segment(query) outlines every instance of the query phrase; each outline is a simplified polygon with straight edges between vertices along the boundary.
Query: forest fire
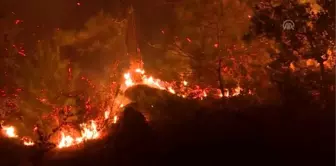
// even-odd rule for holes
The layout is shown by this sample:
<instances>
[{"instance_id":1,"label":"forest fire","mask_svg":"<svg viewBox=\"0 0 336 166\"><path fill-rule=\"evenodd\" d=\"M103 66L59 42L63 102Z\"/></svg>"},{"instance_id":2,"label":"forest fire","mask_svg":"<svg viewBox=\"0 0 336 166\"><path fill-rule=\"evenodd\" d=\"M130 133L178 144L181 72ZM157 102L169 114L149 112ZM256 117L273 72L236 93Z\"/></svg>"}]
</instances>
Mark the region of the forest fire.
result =
<instances>
[{"instance_id":1,"label":"forest fire","mask_svg":"<svg viewBox=\"0 0 336 166\"><path fill-rule=\"evenodd\" d=\"M332 151L330 144L333 140L330 136L335 97L335 66L336 60L335 37L335 1L298 0L282 1L258 1L212 0L206 1L150 1L138 6L135 1L91 2L77 1L42 4L37 1L28 1L22 5L5 4L0 17L0 31L3 37L0 41L1 66L0 79L0 143L3 147L0 165L81 165L85 164L108 165L143 165L151 163L159 165L171 159L201 162L179 153L196 154L205 162L216 160L216 152L212 146L230 156L220 161L224 164L237 163L237 158L248 158L259 163L268 163L261 156L273 159L287 159L280 162L304 165L323 165ZM254 148L259 148L261 153L253 153ZM287 28L287 21L291 22L291 28Z\"/></svg>"},{"instance_id":2,"label":"forest fire","mask_svg":"<svg viewBox=\"0 0 336 166\"><path fill-rule=\"evenodd\" d=\"M124 74L124 84L121 88L122 91L125 91L126 89L135 85L142 84L149 86L153 88L164 90L170 93L178 96L184 98L188 97L192 94L196 94L192 99L203 99L209 96L209 89L201 89L196 85L197 89L192 89L189 83L185 80L181 82L182 88L173 83L166 82L159 79L153 78L155 77L145 75L145 70L138 68L134 70L130 70ZM56 144L58 149L65 148L80 144L84 142L84 141L97 139L101 137L101 132L97 127L97 120L90 120L89 122L81 124L79 126L81 130L80 134L76 136L71 132L61 131L60 133L60 137ZM15 127L13 126L3 126L2 131L5 136L9 138L18 138ZM115 124L119 119L117 115L111 116L112 111L109 106L104 113L104 119L107 120L112 116L112 123ZM233 90L233 92L230 96L229 90L225 88L225 97L235 96L239 95L242 90L239 86ZM31 139L27 137L21 137L24 146L32 146L36 143ZM219 97L223 97L219 89L215 89L215 96ZM121 103L118 108L123 108L125 103Z\"/></svg>"}]
</instances>

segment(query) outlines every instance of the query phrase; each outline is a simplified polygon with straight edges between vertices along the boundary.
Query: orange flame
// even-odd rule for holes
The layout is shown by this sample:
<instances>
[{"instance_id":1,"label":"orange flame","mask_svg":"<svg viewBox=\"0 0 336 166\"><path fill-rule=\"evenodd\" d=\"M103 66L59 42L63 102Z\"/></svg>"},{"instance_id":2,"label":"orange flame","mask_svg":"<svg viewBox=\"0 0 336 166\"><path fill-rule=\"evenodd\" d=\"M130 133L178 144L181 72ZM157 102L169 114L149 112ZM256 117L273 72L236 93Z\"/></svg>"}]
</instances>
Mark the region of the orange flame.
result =
<instances>
[{"instance_id":1,"label":"orange flame","mask_svg":"<svg viewBox=\"0 0 336 166\"><path fill-rule=\"evenodd\" d=\"M106 121L109 117L111 111L109 106L105 112L104 113L104 117Z\"/></svg>"},{"instance_id":2,"label":"orange flame","mask_svg":"<svg viewBox=\"0 0 336 166\"><path fill-rule=\"evenodd\" d=\"M169 92L178 96L185 98L191 93L194 91L199 91L197 98L203 99L204 97L208 97L208 92L203 90L194 90L186 87L189 84L186 80L182 81L182 83L185 87L184 90L182 91L177 91L177 89L174 89L171 83L166 82L159 80L161 79L156 79L151 76L148 76L144 74L146 72L142 69L138 68L134 70L133 74L137 74L141 76L141 80L139 81L134 81L132 77L131 71L124 74L125 81L124 84L126 86L126 90L129 87L139 84L144 84L150 86L150 87L168 91ZM224 97L236 96L240 94L243 89L239 86L234 89L234 92L230 95L229 89L225 89L225 92ZM215 89L219 92L219 94L215 96L222 98L223 96L220 91L219 89Z\"/></svg>"},{"instance_id":3,"label":"orange flame","mask_svg":"<svg viewBox=\"0 0 336 166\"><path fill-rule=\"evenodd\" d=\"M3 126L3 129L2 129L5 135L10 138L17 138L18 136L16 133L15 128L12 126Z\"/></svg>"},{"instance_id":4,"label":"orange flame","mask_svg":"<svg viewBox=\"0 0 336 166\"><path fill-rule=\"evenodd\" d=\"M188 82L187 81L183 81L184 86L187 86L188 84Z\"/></svg>"},{"instance_id":5,"label":"orange flame","mask_svg":"<svg viewBox=\"0 0 336 166\"><path fill-rule=\"evenodd\" d=\"M110 112L111 111L106 111L105 110L104 115L105 120L109 118Z\"/></svg>"},{"instance_id":6,"label":"orange flame","mask_svg":"<svg viewBox=\"0 0 336 166\"><path fill-rule=\"evenodd\" d=\"M91 125L83 124L81 125L83 129L82 134L82 138L87 140L91 139L95 139L99 137L100 134L99 133L97 129L97 125L96 125L95 121L92 120L91 123Z\"/></svg>"},{"instance_id":7,"label":"orange flame","mask_svg":"<svg viewBox=\"0 0 336 166\"><path fill-rule=\"evenodd\" d=\"M69 135L65 135L65 133L63 132L61 132L61 138L58 144L58 148L64 148L79 144L86 140L91 140L99 138L100 134L97 129L97 126L95 121L93 119L90 124L88 124L84 123L79 126L82 128L81 136L79 137L75 137L75 138Z\"/></svg>"},{"instance_id":8,"label":"orange flame","mask_svg":"<svg viewBox=\"0 0 336 166\"><path fill-rule=\"evenodd\" d=\"M32 139L31 139L27 137L24 137L20 140L22 140L24 145L27 146L31 146L35 145L35 144Z\"/></svg>"},{"instance_id":9,"label":"orange flame","mask_svg":"<svg viewBox=\"0 0 336 166\"><path fill-rule=\"evenodd\" d=\"M61 139L58 145L58 148L61 148L68 147L72 146L73 142L74 139L70 136L65 136L65 135L62 131L61 135Z\"/></svg>"},{"instance_id":10,"label":"orange flame","mask_svg":"<svg viewBox=\"0 0 336 166\"><path fill-rule=\"evenodd\" d=\"M118 116L115 115L113 118L113 122L114 124L117 123L118 119Z\"/></svg>"}]
</instances>

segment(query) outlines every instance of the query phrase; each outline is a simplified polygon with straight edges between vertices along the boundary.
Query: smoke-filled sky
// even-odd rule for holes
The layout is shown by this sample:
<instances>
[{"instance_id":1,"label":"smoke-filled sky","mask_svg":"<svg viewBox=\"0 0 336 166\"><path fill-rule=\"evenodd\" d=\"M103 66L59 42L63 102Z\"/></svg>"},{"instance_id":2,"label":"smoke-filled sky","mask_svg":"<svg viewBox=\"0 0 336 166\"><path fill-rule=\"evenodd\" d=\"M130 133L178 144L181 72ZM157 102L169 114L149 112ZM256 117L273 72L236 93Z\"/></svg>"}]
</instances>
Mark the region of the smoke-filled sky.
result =
<instances>
[{"instance_id":1,"label":"smoke-filled sky","mask_svg":"<svg viewBox=\"0 0 336 166\"><path fill-rule=\"evenodd\" d=\"M33 24L40 25L44 25L47 27L51 27L72 28L80 26L89 17L93 15L98 11L102 9L109 11L116 10L112 8L118 5L118 1L96 0L95 1L89 0L51 0L47 1L43 0L28 0L30 1L22 0L11 0L9 1L1 1L1 7L0 9L2 17L10 17L14 12L17 19L21 19L25 21L25 23L32 26ZM114 1L114 4L110 3Z\"/></svg>"},{"instance_id":2,"label":"smoke-filled sky","mask_svg":"<svg viewBox=\"0 0 336 166\"><path fill-rule=\"evenodd\" d=\"M38 40L50 38L54 31L58 29L76 30L80 30L88 19L100 11L103 10L117 17L123 17L125 13L125 8L131 4L135 9L138 35L140 34L141 38L146 40L154 38L169 21L167 18L171 13L169 6L165 5L160 1L144 0L140 2L136 1L132 2L128 0L50 0L0 0L0 33L11 33L16 23L20 24L17 27L21 28L19 38L20 42L25 43L27 49L29 43L33 43ZM2 39L3 34L1 34ZM34 44L31 45L32 48Z\"/></svg>"}]
</instances>

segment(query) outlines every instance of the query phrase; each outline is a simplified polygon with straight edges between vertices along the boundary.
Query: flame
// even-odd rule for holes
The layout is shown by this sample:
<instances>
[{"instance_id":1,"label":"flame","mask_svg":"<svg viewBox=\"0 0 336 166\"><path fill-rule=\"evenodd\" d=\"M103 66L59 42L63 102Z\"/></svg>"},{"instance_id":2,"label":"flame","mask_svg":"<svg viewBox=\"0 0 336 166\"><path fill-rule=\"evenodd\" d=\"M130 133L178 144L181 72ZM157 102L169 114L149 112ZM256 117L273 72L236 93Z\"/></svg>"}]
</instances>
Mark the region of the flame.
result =
<instances>
[{"instance_id":1,"label":"flame","mask_svg":"<svg viewBox=\"0 0 336 166\"><path fill-rule=\"evenodd\" d=\"M84 123L80 125L81 129L82 129L81 136L77 137L73 137L69 135L65 135L65 133L63 132L61 132L61 137L57 147L60 148L64 148L79 144L86 140L91 140L99 138L100 134L98 130L97 129L97 125L95 121L93 120L92 119L90 124L88 124Z\"/></svg>"},{"instance_id":2,"label":"flame","mask_svg":"<svg viewBox=\"0 0 336 166\"><path fill-rule=\"evenodd\" d=\"M113 122L114 124L117 123L118 119L118 116L115 115L113 118Z\"/></svg>"},{"instance_id":3,"label":"flame","mask_svg":"<svg viewBox=\"0 0 336 166\"><path fill-rule=\"evenodd\" d=\"M104 117L106 121L109 117L111 111L110 110L110 106L109 108L108 106L107 111L104 112Z\"/></svg>"},{"instance_id":4,"label":"flame","mask_svg":"<svg viewBox=\"0 0 336 166\"><path fill-rule=\"evenodd\" d=\"M33 146L35 143L32 141L24 141L23 145L24 144L26 146Z\"/></svg>"},{"instance_id":5,"label":"flame","mask_svg":"<svg viewBox=\"0 0 336 166\"><path fill-rule=\"evenodd\" d=\"M18 136L16 133L15 128L12 126L3 126L3 129L2 129L5 135L10 138L17 138Z\"/></svg>"},{"instance_id":6,"label":"flame","mask_svg":"<svg viewBox=\"0 0 336 166\"><path fill-rule=\"evenodd\" d=\"M183 81L183 85L186 86L188 85L188 82L187 81Z\"/></svg>"},{"instance_id":7,"label":"flame","mask_svg":"<svg viewBox=\"0 0 336 166\"><path fill-rule=\"evenodd\" d=\"M175 94L176 93L174 89L171 88L173 87L168 87L168 91L173 94Z\"/></svg>"},{"instance_id":8,"label":"flame","mask_svg":"<svg viewBox=\"0 0 336 166\"><path fill-rule=\"evenodd\" d=\"M109 118L110 112L111 111L106 111L105 110L104 115L105 120Z\"/></svg>"},{"instance_id":9,"label":"flame","mask_svg":"<svg viewBox=\"0 0 336 166\"><path fill-rule=\"evenodd\" d=\"M133 80L131 78L130 73L125 73L124 75L125 81L126 79L125 83L127 87L129 87L133 85L134 85Z\"/></svg>"},{"instance_id":10,"label":"flame","mask_svg":"<svg viewBox=\"0 0 336 166\"><path fill-rule=\"evenodd\" d=\"M92 120L91 123L91 125L83 124L81 125L83 129L82 134L82 138L85 139L95 139L99 137L99 133L97 129L97 125L96 125L95 121Z\"/></svg>"},{"instance_id":11,"label":"flame","mask_svg":"<svg viewBox=\"0 0 336 166\"><path fill-rule=\"evenodd\" d=\"M243 89L238 85L239 86L234 89L234 94L233 92L232 96L236 96L240 94L240 93Z\"/></svg>"},{"instance_id":12,"label":"flame","mask_svg":"<svg viewBox=\"0 0 336 166\"><path fill-rule=\"evenodd\" d=\"M205 97L207 97L207 94L204 90L203 95Z\"/></svg>"},{"instance_id":13,"label":"flame","mask_svg":"<svg viewBox=\"0 0 336 166\"><path fill-rule=\"evenodd\" d=\"M177 89L179 88L174 88L173 84L171 83L166 82L159 79L156 79L151 76L144 75L145 71L144 70L140 68L136 68L132 73L132 70L131 70L124 74L125 82L124 81L125 89L126 89L135 85L142 84L144 84L150 86L150 87L159 89L164 90L172 94L176 94L178 96L185 98L191 95L192 94L197 97L192 97L195 99L197 98L202 99L209 96L208 92L204 90L200 90L199 88L192 89L190 86L186 87L189 84L186 80L182 81L182 83L184 87L184 90L183 88ZM225 88L225 94L223 95L219 89L215 89L214 90L219 92L219 94L214 96L216 96L220 98L240 95L240 94L243 89L239 86L233 90L234 92L230 96L229 90ZM132 78L140 75L141 79L137 81L136 81Z\"/></svg>"},{"instance_id":14,"label":"flame","mask_svg":"<svg viewBox=\"0 0 336 166\"><path fill-rule=\"evenodd\" d=\"M32 139L31 139L28 137L24 137L20 140L22 140L24 145L27 146L31 146L35 145L35 144Z\"/></svg>"},{"instance_id":15,"label":"flame","mask_svg":"<svg viewBox=\"0 0 336 166\"><path fill-rule=\"evenodd\" d=\"M65 135L62 131L61 135L61 139L58 145L58 148L61 148L68 147L72 146L73 142L74 139L70 136L65 136Z\"/></svg>"}]
</instances>

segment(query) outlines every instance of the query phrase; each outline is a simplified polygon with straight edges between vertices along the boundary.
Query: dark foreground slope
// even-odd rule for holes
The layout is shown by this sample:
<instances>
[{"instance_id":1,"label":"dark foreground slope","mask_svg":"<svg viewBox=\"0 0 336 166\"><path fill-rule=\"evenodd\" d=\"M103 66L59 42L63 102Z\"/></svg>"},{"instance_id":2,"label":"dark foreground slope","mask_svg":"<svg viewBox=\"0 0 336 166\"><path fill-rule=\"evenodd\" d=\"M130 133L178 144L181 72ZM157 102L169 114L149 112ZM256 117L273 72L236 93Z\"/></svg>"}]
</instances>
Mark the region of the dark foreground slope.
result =
<instances>
[{"instance_id":1,"label":"dark foreground slope","mask_svg":"<svg viewBox=\"0 0 336 166\"><path fill-rule=\"evenodd\" d=\"M113 165L188 165L263 165L282 166L286 165L325 166L334 165L334 104L330 104L330 107L323 109L300 100L280 106L252 106L242 109L218 109L207 107L201 107L197 108L188 101L179 102L172 98L168 103L156 106L149 112L157 110L160 114L147 113L143 104L132 104L138 110L130 109L126 110L118 124L111 129L111 133L108 138L86 145L84 149L66 152L53 151L46 154L38 164L46 166L52 166ZM20 147L11 147L7 144L1 144L0 165L17 165L29 155L29 149L21 150L18 154ZM143 114L149 114L153 120L147 123ZM28 165L29 161L21 164Z\"/></svg>"}]
</instances>

